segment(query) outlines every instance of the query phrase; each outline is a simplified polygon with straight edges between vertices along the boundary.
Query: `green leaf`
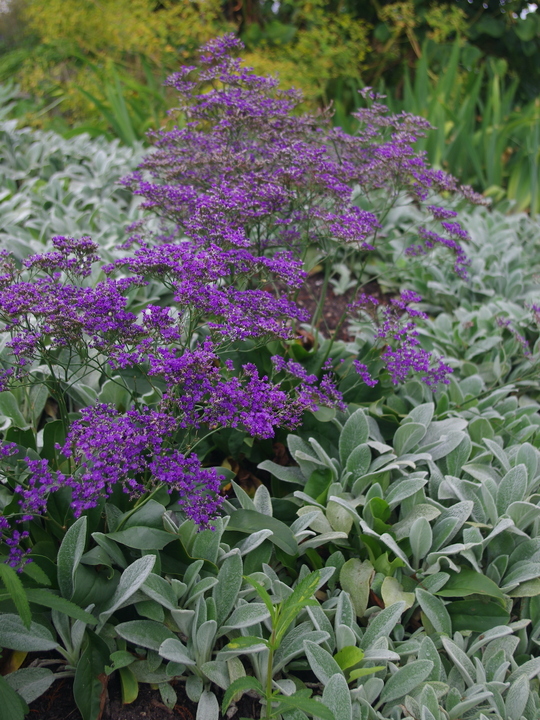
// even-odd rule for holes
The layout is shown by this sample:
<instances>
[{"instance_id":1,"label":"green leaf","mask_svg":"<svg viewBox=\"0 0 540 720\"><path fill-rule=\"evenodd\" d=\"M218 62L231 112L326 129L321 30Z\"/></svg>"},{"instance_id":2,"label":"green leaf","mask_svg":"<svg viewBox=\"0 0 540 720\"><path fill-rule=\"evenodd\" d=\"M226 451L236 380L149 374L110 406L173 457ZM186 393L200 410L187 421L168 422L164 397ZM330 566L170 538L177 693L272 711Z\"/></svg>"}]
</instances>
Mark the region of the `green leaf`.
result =
<instances>
[{"instance_id":1,"label":"green leaf","mask_svg":"<svg viewBox=\"0 0 540 720\"><path fill-rule=\"evenodd\" d=\"M49 630L45 627L33 621L28 629L19 616L14 614L5 613L1 615L0 630L0 647L8 648L13 650L33 652L44 651L55 649L58 645Z\"/></svg>"},{"instance_id":2,"label":"green leaf","mask_svg":"<svg viewBox=\"0 0 540 720\"><path fill-rule=\"evenodd\" d=\"M38 584L50 587L52 583L50 579L47 575L39 566L36 562L31 562L24 566L23 571L23 575L26 575L33 580Z\"/></svg>"},{"instance_id":3,"label":"green leaf","mask_svg":"<svg viewBox=\"0 0 540 720\"><path fill-rule=\"evenodd\" d=\"M357 647L352 645L343 647L334 657L334 659L342 670L345 670L354 666L363 660L364 656L364 652Z\"/></svg>"},{"instance_id":4,"label":"green leaf","mask_svg":"<svg viewBox=\"0 0 540 720\"><path fill-rule=\"evenodd\" d=\"M496 500L497 508L499 515L504 514L510 504L514 502L523 501L526 495L528 482L527 475L527 467L523 464L519 464L512 468L502 479L498 487Z\"/></svg>"},{"instance_id":5,"label":"green leaf","mask_svg":"<svg viewBox=\"0 0 540 720\"><path fill-rule=\"evenodd\" d=\"M197 665L195 661L190 655L187 649L180 640L175 637L173 638L167 638L160 646L158 651L160 656L171 661L189 666Z\"/></svg>"},{"instance_id":6,"label":"green leaf","mask_svg":"<svg viewBox=\"0 0 540 720\"><path fill-rule=\"evenodd\" d=\"M381 670L383 670L386 668L383 666L375 666L373 667L363 668L352 670L349 675L349 682L375 673Z\"/></svg>"},{"instance_id":7,"label":"green leaf","mask_svg":"<svg viewBox=\"0 0 540 720\"><path fill-rule=\"evenodd\" d=\"M268 641L261 637L249 636L240 636L229 642L223 649L225 650L235 650L233 651L248 649L252 648L259 645L269 646Z\"/></svg>"},{"instance_id":8,"label":"green leaf","mask_svg":"<svg viewBox=\"0 0 540 720\"><path fill-rule=\"evenodd\" d=\"M178 603L173 589L170 583L166 579L155 573L150 573L145 582L141 587L142 592L155 602L170 610L174 610L178 609Z\"/></svg>"},{"instance_id":9,"label":"green leaf","mask_svg":"<svg viewBox=\"0 0 540 720\"><path fill-rule=\"evenodd\" d=\"M74 603L67 600L59 596L48 590L47 589L27 589L26 594L29 601L42 606L57 610L70 617L88 624L94 625L98 622L95 617Z\"/></svg>"},{"instance_id":10,"label":"green leaf","mask_svg":"<svg viewBox=\"0 0 540 720\"><path fill-rule=\"evenodd\" d=\"M203 559L215 564L217 560L219 552L219 548L221 537L221 533L215 530L206 529L201 531L196 534L192 547L190 549L190 555L194 558Z\"/></svg>"},{"instance_id":11,"label":"green leaf","mask_svg":"<svg viewBox=\"0 0 540 720\"><path fill-rule=\"evenodd\" d=\"M362 444L355 448L348 457L345 470L352 472L355 479L359 478L367 474L372 458L371 448L366 444Z\"/></svg>"},{"instance_id":12,"label":"green leaf","mask_svg":"<svg viewBox=\"0 0 540 720\"><path fill-rule=\"evenodd\" d=\"M19 577L14 569L6 564L0 562L0 578L3 582L25 626L29 628L31 623L32 617L28 600L25 590Z\"/></svg>"},{"instance_id":13,"label":"green leaf","mask_svg":"<svg viewBox=\"0 0 540 720\"><path fill-rule=\"evenodd\" d=\"M498 603L494 601L471 600L469 601L463 601L453 602L446 606L452 621L452 627L454 632L465 630L471 630L475 632L485 632L500 625L507 625L510 621L510 614Z\"/></svg>"},{"instance_id":14,"label":"green leaf","mask_svg":"<svg viewBox=\"0 0 540 720\"><path fill-rule=\"evenodd\" d=\"M364 650L368 649L379 637L388 637L400 619L406 605L405 602L398 602L383 610L376 616L367 628L361 640L360 645Z\"/></svg>"},{"instance_id":15,"label":"green leaf","mask_svg":"<svg viewBox=\"0 0 540 720\"><path fill-rule=\"evenodd\" d=\"M320 468L322 469L317 469L312 472L304 488L304 492L319 503L324 504L326 501L329 487L332 482L332 471L328 468Z\"/></svg>"},{"instance_id":16,"label":"green leaf","mask_svg":"<svg viewBox=\"0 0 540 720\"><path fill-rule=\"evenodd\" d=\"M0 415L11 419L15 426L21 429L26 429L30 426L20 411L16 398L11 391L0 392Z\"/></svg>"},{"instance_id":17,"label":"green leaf","mask_svg":"<svg viewBox=\"0 0 540 720\"><path fill-rule=\"evenodd\" d=\"M322 702L333 714L336 720L352 720L352 705L351 698L347 682L342 674L337 674L331 677L329 681L323 689Z\"/></svg>"},{"instance_id":18,"label":"green leaf","mask_svg":"<svg viewBox=\"0 0 540 720\"><path fill-rule=\"evenodd\" d=\"M274 625L276 610L270 596L264 587L259 583L255 580L248 576L244 576L245 581L252 585L256 592L263 601L269 611L272 622Z\"/></svg>"},{"instance_id":19,"label":"green leaf","mask_svg":"<svg viewBox=\"0 0 540 720\"><path fill-rule=\"evenodd\" d=\"M97 720L101 715L106 698L107 684L106 666L109 662L110 652L105 642L92 631L86 631L86 646L77 665L73 685L73 695L77 706L84 720Z\"/></svg>"},{"instance_id":20,"label":"green leaf","mask_svg":"<svg viewBox=\"0 0 540 720\"><path fill-rule=\"evenodd\" d=\"M213 691L205 690L200 697L197 710L197 715L204 720L219 720L219 706L218 701Z\"/></svg>"},{"instance_id":21,"label":"green leaf","mask_svg":"<svg viewBox=\"0 0 540 720\"><path fill-rule=\"evenodd\" d=\"M232 628L237 629L250 627L261 622L269 617L269 613L268 609L264 603L248 603L237 607L223 625L222 634Z\"/></svg>"},{"instance_id":22,"label":"green leaf","mask_svg":"<svg viewBox=\"0 0 540 720\"><path fill-rule=\"evenodd\" d=\"M63 597L69 600L73 596L75 575L77 569L84 551L86 540L87 520L86 516L81 516L67 531L57 554L57 564L58 568L57 572L58 586Z\"/></svg>"},{"instance_id":23,"label":"green leaf","mask_svg":"<svg viewBox=\"0 0 540 720\"><path fill-rule=\"evenodd\" d=\"M506 693L505 704L506 714L509 720L520 720L524 713L525 709L530 697L530 685L527 675L523 674L518 677L512 684Z\"/></svg>"},{"instance_id":24,"label":"green leaf","mask_svg":"<svg viewBox=\"0 0 540 720\"><path fill-rule=\"evenodd\" d=\"M229 615L235 604L242 584L242 578L243 564L239 553L235 553L225 559L217 575L218 582L211 592L216 604L216 619L219 628Z\"/></svg>"},{"instance_id":25,"label":"green leaf","mask_svg":"<svg viewBox=\"0 0 540 720\"><path fill-rule=\"evenodd\" d=\"M109 617L137 591L146 580L152 570L156 560L156 555L146 555L131 564L123 573L113 596L107 604L100 614L100 625L103 625Z\"/></svg>"},{"instance_id":26,"label":"green leaf","mask_svg":"<svg viewBox=\"0 0 540 720\"><path fill-rule=\"evenodd\" d=\"M60 420L55 420L46 423L43 432L43 446L40 453L41 457L47 460L54 465L58 466L59 462L60 453L55 446L58 444L62 446L64 444L66 431L64 423Z\"/></svg>"},{"instance_id":27,"label":"green leaf","mask_svg":"<svg viewBox=\"0 0 540 720\"><path fill-rule=\"evenodd\" d=\"M256 678L249 676L245 676L237 679L228 687L223 698L221 709L223 715L225 714L232 700L237 693L247 690L252 690L263 696L265 695L261 683Z\"/></svg>"},{"instance_id":28,"label":"green leaf","mask_svg":"<svg viewBox=\"0 0 540 720\"><path fill-rule=\"evenodd\" d=\"M386 608L396 603L401 601L405 602L406 609L409 609L414 604L415 598L414 593L410 592L405 592L400 582L394 577L388 576L383 579L380 593Z\"/></svg>"},{"instance_id":29,"label":"green leaf","mask_svg":"<svg viewBox=\"0 0 540 720\"><path fill-rule=\"evenodd\" d=\"M3 720L24 720L25 715L29 712L29 709L22 697L9 686L4 677L0 676L0 694L2 702L2 716Z\"/></svg>"},{"instance_id":30,"label":"green leaf","mask_svg":"<svg viewBox=\"0 0 540 720\"><path fill-rule=\"evenodd\" d=\"M55 674L48 668L31 667L27 667L8 674L5 678L10 687L20 695L26 703L30 703L42 695L52 684L56 678Z\"/></svg>"},{"instance_id":31,"label":"green leaf","mask_svg":"<svg viewBox=\"0 0 540 720\"><path fill-rule=\"evenodd\" d=\"M315 643L305 639L304 644L305 652L311 669L317 677L319 681L326 685L334 674L343 674L342 670L332 655Z\"/></svg>"},{"instance_id":32,"label":"green leaf","mask_svg":"<svg viewBox=\"0 0 540 720\"><path fill-rule=\"evenodd\" d=\"M34 430L31 427L25 430L12 426L4 432L4 442L13 442L22 447L30 450L37 451L36 438ZM29 456L30 453L26 452Z\"/></svg>"},{"instance_id":33,"label":"green leaf","mask_svg":"<svg viewBox=\"0 0 540 720\"><path fill-rule=\"evenodd\" d=\"M319 586L321 578L320 571L317 570L302 579L295 587L292 593L285 600L281 605L278 620L276 624L275 631L276 638L279 642L292 622L303 608L309 605L314 605L319 604L312 597Z\"/></svg>"},{"instance_id":34,"label":"green leaf","mask_svg":"<svg viewBox=\"0 0 540 720\"><path fill-rule=\"evenodd\" d=\"M134 674L130 668L126 666L117 668L120 677L122 698L122 704L124 705L132 703L137 699L139 691L139 684Z\"/></svg>"},{"instance_id":35,"label":"green leaf","mask_svg":"<svg viewBox=\"0 0 540 720\"><path fill-rule=\"evenodd\" d=\"M416 596L422 610L427 617L436 632L445 634L451 637L452 633L452 623L448 611L443 602L432 594L420 588L416 588Z\"/></svg>"},{"instance_id":36,"label":"green leaf","mask_svg":"<svg viewBox=\"0 0 540 720\"><path fill-rule=\"evenodd\" d=\"M308 713L322 720L338 720L331 709L322 703L310 698L295 694L290 696L280 695L276 697L280 704L279 709L298 709Z\"/></svg>"},{"instance_id":37,"label":"green leaf","mask_svg":"<svg viewBox=\"0 0 540 720\"><path fill-rule=\"evenodd\" d=\"M127 563L122 551L114 541L110 540L109 536L99 532L92 533L92 537L99 546L108 554L112 561L122 569L127 568Z\"/></svg>"},{"instance_id":38,"label":"green leaf","mask_svg":"<svg viewBox=\"0 0 540 720\"><path fill-rule=\"evenodd\" d=\"M273 517L267 516L253 510L239 509L231 514L229 523L227 527L227 531L236 531L248 534L256 532L262 529L268 529L274 534L268 539L287 554L295 556L298 554L298 544L290 528L284 523Z\"/></svg>"},{"instance_id":39,"label":"green leaf","mask_svg":"<svg viewBox=\"0 0 540 720\"><path fill-rule=\"evenodd\" d=\"M479 594L497 598L504 599L504 595L495 582L486 576L470 568L462 567L460 573L451 573L450 578L442 589L436 592L435 594L442 597L465 597L474 594Z\"/></svg>"},{"instance_id":40,"label":"green leaf","mask_svg":"<svg viewBox=\"0 0 540 720\"><path fill-rule=\"evenodd\" d=\"M427 478L411 476L393 484L386 494L386 501L391 508L394 509L404 500L410 497L423 488L427 483Z\"/></svg>"},{"instance_id":41,"label":"green leaf","mask_svg":"<svg viewBox=\"0 0 540 720\"><path fill-rule=\"evenodd\" d=\"M372 563L368 560L361 562L356 558L352 558L345 562L340 571L340 583L344 591L349 593L357 617L363 617L368 604L371 581L375 573Z\"/></svg>"},{"instance_id":42,"label":"green leaf","mask_svg":"<svg viewBox=\"0 0 540 720\"><path fill-rule=\"evenodd\" d=\"M362 409L358 409L349 417L342 429L339 440L339 455L342 466L344 466L352 452L360 445L366 443L369 437L369 427L367 419Z\"/></svg>"},{"instance_id":43,"label":"green leaf","mask_svg":"<svg viewBox=\"0 0 540 720\"><path fill-rule=\"evenodd\" d=\"M413 555L414 561L417 565L420 560L427 555L431 547L433 538L433 534L431 526L428 520L424 517L419 517L414 522L410 530L409 539Z\"/></svg>"},{"instance_id":44,"label":"green leaf","mask_svg":"<svg viewBox=\"0 0 540 720\"><path fill-rule=\"evenodd\" d=\"M395 454L399 457L407 453L417 445L422 439L426 435L427 429L422 423L409 422L400 426L394 435L393 444Z\"/></svg>"},{"instance_id":45,"label":"green leaf","mask_svg":"<svg viewBox=\"0 0 540 720\"><path fill-rule=\"evenodd\" d=\"M434 666L433 662L429 660L416 660L402 667L388 679L382 692L380 698L381 702L388 703L396 700L410 693L415 688L427 679Z\"/></svg>"},{"instance_id":46,"label":"green leaf","mask_svg":"<svg viewBox=\"0 0 540 720\"><path fill-rule=\"evenodd\" d=\"M144 620L140 619L121 623L115 626L115 630L120 637L135 645L153 650L157 652L166 639L177 639L175 634L173 633L162 623L155 622L151 620Z\"/></svg>"},{"instance_id":47,"label":"green leaf","mask_svg":"<svg viewBox=\"0 0 540 720\"><path fill-rule=\"evenodd\" d=\"M172 542L179 539L177 536L163 530L145 526L133 526L107 535L108 538L133 549L144 550L160 550Z\"/></svg>"}]
</instances>

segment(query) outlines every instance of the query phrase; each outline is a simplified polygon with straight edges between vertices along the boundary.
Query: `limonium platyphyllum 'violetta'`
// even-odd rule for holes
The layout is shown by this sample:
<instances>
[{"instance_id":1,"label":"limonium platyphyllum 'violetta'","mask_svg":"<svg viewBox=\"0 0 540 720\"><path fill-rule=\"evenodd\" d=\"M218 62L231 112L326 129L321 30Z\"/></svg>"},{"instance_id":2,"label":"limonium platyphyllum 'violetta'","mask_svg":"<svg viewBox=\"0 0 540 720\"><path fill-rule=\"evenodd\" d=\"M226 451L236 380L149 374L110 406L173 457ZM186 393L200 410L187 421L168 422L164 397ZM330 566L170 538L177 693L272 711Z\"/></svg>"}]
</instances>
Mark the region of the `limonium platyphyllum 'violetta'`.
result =
<instances>
[{"instance_id":1,"label":"limonium platyphyllum 'violetta'","mask_svg":"<svg viewBox=\"0 0 540 720\"><path fill-rule=\"evenodd\" d=\"M235 363L223 354L247 342L253 347L275 340L281 341L284 355L299 323L308 319L293 299L306 277L302 265L310 245L327 258L344 243L369 254L379 240L377 215L358 208L357 198L383 193L387 206L405 189L421 204L438 191L458 192L473 201L479 198L445 173L429 169L411 145L428 127L424 120L404 114L391 117L374 96L369 108L355 113L362 127L354 138L331 126L328 115L298 115L298 93L278 90L276 79L257 76L231 56L241 44L232 36L224 36L203 47L199 67L185 67L168 81L179 93L185 127L154 133L155 149L124 183L144 198L143 205L159 216L159 230L142 222L133 227L123 257L105 264L91 239L53 238L53 250L20 261L5 251L0 256L0 318L9 337L0 381L3 392L42 382L57 402L65 433L55 459L39 457L5 438L0 450L3 476L14 493L0 524L8 562L20 569L28 559L28 519L46 519L48 497L63 488L70 492L75 517L100 503L119 487L134 500L164 485L188 518L206 527L220 510L220 477L192 450L201 439L220 428L237 428L260 438L272 437L277 427L298 427L305 411L325 406L344 408L327 360L316 375L307 373L301 364L279 354L272 359L272 372L263 375L253 362ZM445 380L450 369L419 346L412 321L414 296L404 296L387 309L378 337L388 345L383 357L393 382L401 382L413 370L431 387ZM465 234L445 209L431 205L426 209L438 230L421 229L420 243L410 248L412 254L425 253L437 244L453 251L455 271L465 277L467 260L458 240ZM66 400L72 383L98 373L102 382L113 381L130 393L128 407L122 412L107 403L90 406ZM133 370L155 392L151 402L122 379ZM150 302L152 283L166 292L167 301ZM361 380L374 384L365 365L355 364Z\"/></svg>"}]
</instances>

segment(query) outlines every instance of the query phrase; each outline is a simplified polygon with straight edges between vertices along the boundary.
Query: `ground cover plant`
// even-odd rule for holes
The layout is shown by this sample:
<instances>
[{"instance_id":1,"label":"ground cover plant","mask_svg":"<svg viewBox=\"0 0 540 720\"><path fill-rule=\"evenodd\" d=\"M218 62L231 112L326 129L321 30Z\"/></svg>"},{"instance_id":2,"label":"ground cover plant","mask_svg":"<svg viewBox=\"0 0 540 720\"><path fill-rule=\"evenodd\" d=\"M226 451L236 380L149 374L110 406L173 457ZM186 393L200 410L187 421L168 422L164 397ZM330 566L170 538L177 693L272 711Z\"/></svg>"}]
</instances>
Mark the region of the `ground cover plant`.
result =
<instances>
[{"instance_id":1,"label":"ground cover plant","mask_svg":"<svg viewBox=\"0 0 540 720\"><path fill-rule=\"evenodd\" d=\"M362 128L355 137L332 127L329 117L293 114L298 97L246 68L233 57L239 42L228 35L204 46L199 63L170 78L187 124L154 134L155 147L114 191L109 180L136 156L112 145L106 174L110 203L105 211L86 159L88 139L66 141L4 129L4 146L26 151L39 194L58 189L64 207L85 194L100 240L38 233L39 204L29 201L21 218L10 216L0 278L2 446L0 603L1 693L9 720L23 718L29 704L60 678L72 677L75 702L84 720L102 717L109 676L118 676L125 704L133 701L142 683L158 686L164 705L174 708L178 679L197 708L197 720L217 720L248 691L261 699L261 717L286 719L537 718L540 711L538 688L540 419L535 385L538 306L534 286L538 231L521 218L511 219L490 255L477 228L494 221L485 209L464 217L478 237L471 242L451 203L483 199L444 173L430 169L413 148L428 123L407 114L392 116L374 95L356 117ZM324 295L341 264L353 279L351 306L328 335L323 332ZM309 272L322 268L320 292L308 315L295 302ZM16 204L31 193L22 177L7 177L4 201ZM114 207L119 223L132 212L128 240L105 231ZM389 295L370 296L362 285L376 276ZM512 230L529 245L527 259L513 252ZM234 464L250 468L258 487L243 485ZM349 323L352 341L337 339Z\"/></svg>"}]
</instances>

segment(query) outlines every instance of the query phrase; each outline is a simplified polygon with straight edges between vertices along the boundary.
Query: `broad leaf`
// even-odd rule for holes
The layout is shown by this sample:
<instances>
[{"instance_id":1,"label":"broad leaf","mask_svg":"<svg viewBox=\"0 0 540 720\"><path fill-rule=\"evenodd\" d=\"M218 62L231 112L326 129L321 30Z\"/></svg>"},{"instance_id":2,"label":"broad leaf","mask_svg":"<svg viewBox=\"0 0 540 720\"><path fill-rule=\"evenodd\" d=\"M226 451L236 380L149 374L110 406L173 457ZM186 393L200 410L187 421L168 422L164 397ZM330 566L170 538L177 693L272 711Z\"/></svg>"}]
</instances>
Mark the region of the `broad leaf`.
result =
<instances>
[{"instance_id":1,"label":"broad leaf","mask_svg":"<svg viewBox=\"0 0 540 720\"><path fill-rule=\"evenodd\" d=\"M150 649L157 652L162 644L167 639L177 639L175 635L162 623L142 619L130 621L116 625L115 630L120 637L128 641L134 645Z\"/></svg>"},{"instance_id":2,"label":"broad leaf","mask_svg":"<svg viewBox=\"0 0 540 720\"><path fill-rule=\"evenodd\" d=\"M347 420L341 432L339 440L339 453L342 466L346 464L347 460L353 451L360 445L365 444L369 437L369 426L365 415L362 409L358 409Z\"/></svg>"},{"instance_id":3,"label":"broad leaf","mask_svg":"<svg viewBox=\"0 0 540 720\"><path fill-rule=\"evenodd\" d=\"M249 676L245 676L237 679L229 686L223 698L221 709L223 714L225 714L236 693L248 690L252 690L264 697L264 692L260 682L256 678Z\"/></svg>"},{"instance_id":4,"label":"broad leaf","mask_svg":"<svg viewBox=\"0 0 540 720\"><path fill-rule=\"evenodd\" d=\"M498 603L494 601L471 600L463 601L453 602L446 606L452 621L452 627L454 632L468 630L483 633L493 628L510 622L510 614Z\"/></svg>"},{"instance_id":5,"label":"broad leaf","mask_svg":"<svg viewBox=\"0 0 540 720\"><path fill-rule=\"evenodd\" d=\"M109 662L110 650L104 641L91 631L87 631L87 644L77 665L73 686L73 695L78 708L84 720L95 720L101 716L107 697L107 683L106 666Z\"/></svg>"},{"instance_id":6,"label":"broad leaf","mask_svg":"<svg viewBox=\"0 0 540 720\"><path fill-rule=\"evenodd\" d=\"M35 622L31 623L29 628L26 627L19 616L14 614L5 613L1 615L0 630L0 647L21 651L35 652L51 650L56 648L58 644L50 632L47 628Z\"/></svg>"},{"instance_id":7,"label":"broad leaf","mask_svg":"<svg viewBox=\"0 0 540 720\"><path fill-rule=\"evenodd\" d=\"M28 599L21 581L18 575L13 568L3 562L0 562L0 577L26 628L30 627L32 618Z\"/></svg>"},{"instance_id":8,"label":"broad leaf","mask_svg":"<svg viewBox=\"0 0 540 720\"><path fill-rule=\"evenodd\" d=\"M63 539L57 555L57 564L58 568L57 573L58 585L63 597L69 600L73 596L74 588L75 574L83 554L86 542L87 520L86 516L82 516L68 529Z\"/></svg>"},{"instance_id":9,"label":"broad leaf","mask_svg":"<svg viewBox=\"0 0 540 720\"><path fill-rule=\"evenodd\" d=\"M123 572L115 592L111 599L106 605L100 614L100 624L103 625L111 615L137 591L146 580L152 570L156 560L156 555L146 555L134 562Z\"/></svg>"},{"instance_id":10,"label":"broad leaf","mask_svg":"<svg viewBox=\"0 0 540 720\"><path fill-rule=\"evenodd\" d=\"M388 679L379 699L386 703L394 701L409 694L415 688L427 679L433 668L433 662L429 660L417 660L407 664L401 668Z\"/></svg>"},{"instance_id":11,"label":"broad leaf","mask_svg":"<svg viewBox=\"0 0 540 720\"><path fill-rule=\"evenodd\" d=\"M435 594L442 597L464 597L474 594L479 594L497 598L504 599L504 595L497 585L489 578L485 575L474 570L472 568L462 567L460 573L452 573L449 579L442 589L436 592Z\"/></svg>"}]
</instances>

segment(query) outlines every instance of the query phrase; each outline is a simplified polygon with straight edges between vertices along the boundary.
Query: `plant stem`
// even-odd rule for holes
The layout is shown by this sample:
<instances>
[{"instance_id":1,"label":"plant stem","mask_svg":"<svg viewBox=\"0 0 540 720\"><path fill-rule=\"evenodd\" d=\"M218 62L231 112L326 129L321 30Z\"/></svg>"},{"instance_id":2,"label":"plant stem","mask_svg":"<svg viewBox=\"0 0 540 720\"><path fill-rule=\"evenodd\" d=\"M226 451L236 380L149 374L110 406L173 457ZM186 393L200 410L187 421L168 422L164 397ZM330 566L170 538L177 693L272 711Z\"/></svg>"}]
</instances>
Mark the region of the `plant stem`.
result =
<instances>
[{"instance_id":1,"label":"plant stem","mask_svg":"<svg viewBox=\"0 0 540 720\"><path fill-rule=\"evenodd\" d=\"M276 639L275 634L275 629L273 629L270 639L267 666L266 689L266 720L271 720L272 714L272 703L271 699L272 695L272 685L273 663L274 648Z\"/></svg>"}]
</instances>

